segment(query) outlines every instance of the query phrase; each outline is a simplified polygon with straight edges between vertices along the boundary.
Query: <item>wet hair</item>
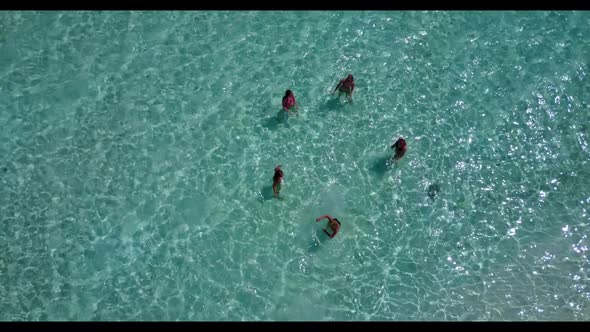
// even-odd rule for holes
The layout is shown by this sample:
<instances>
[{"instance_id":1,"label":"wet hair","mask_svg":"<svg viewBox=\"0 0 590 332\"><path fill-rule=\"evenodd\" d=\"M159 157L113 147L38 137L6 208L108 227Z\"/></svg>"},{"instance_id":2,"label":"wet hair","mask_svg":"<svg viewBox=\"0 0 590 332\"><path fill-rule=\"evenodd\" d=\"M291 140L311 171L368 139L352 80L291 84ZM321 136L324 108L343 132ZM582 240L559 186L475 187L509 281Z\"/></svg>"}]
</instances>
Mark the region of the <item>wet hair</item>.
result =
<instances>
[{"instance_id":1,"label":"wet hair","mask_svg":"<svg viewBox=\"0 0 590 332\"><path fill-rule=\"evenodd\" d=\"M340 221L336 218L332 218L340 225L341 225Z\"/></svg>"},{"instance_id":2,"label":"wet hair","mask_svg":"<svg viewBox=\"0 0 590 332\"><path fill-rule=\"evenodd\" d=\"M285 95L288 96L293 94L294 93L290 90L286 90Z\"/></svg>"},{"instance_id":3,"label":"wet hair","mask_svg":"<svg viewBox=\"0 0 590 332\"><path fill-rule=\"evenodd\" d=\"M347 78L348 79L353 80L353 75L349 74Z\"/></svg>"}]
</instances>

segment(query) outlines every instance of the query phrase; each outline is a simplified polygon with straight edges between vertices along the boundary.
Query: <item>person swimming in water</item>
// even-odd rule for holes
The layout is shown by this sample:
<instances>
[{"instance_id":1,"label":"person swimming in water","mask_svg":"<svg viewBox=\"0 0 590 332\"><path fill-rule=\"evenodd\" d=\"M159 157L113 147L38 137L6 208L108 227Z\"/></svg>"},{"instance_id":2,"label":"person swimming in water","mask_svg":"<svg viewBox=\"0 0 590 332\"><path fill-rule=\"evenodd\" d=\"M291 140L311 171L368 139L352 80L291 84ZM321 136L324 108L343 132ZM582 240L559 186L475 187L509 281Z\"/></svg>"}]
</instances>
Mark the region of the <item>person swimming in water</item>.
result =
<instances>
[{"instance_id":1,"label":"person swimming in water","mask_svg":"<svg viewBox=\"0 0 590 332\"><path fill-rule=\"evenodd\" d=\"M427 189L428 195L428 197L432 200L434 200L440 190L440 186L436 183L429 185Z\"/></svg>"},{"instance_id":2,"label":"person swimming in water","mask_svg":"<svg viewBox=\"0 0 590 332\"><path fill-rule=\"evenodd\" d=\"M352 96L354 89L355 84L354 83L353 75L349 74L346 78L341 80L336 87L332 93L333 95L338 89L339 93L338 96L340 97L342 92L346 93L347 97L350 101L352 100Z\"/></svg>"},{"instance_id":3,"label":"person swimming in water","mask_svg":"<svg viewBox=\"0 0 590 332\"><path fill-rule=\"evenodd\" d=\"M281 188L282 180L284 175L282 170L280 169L281 165L279 165L275 167L274 172L275 172L273 178L273 186L272 184L273 192L275 197L278 199Z\"/></svg>"},{"instance_id":4,"label":"person swimming in water","mask_svg":"<svg viewBox=\"0 0 590 332\"><path fill-rule=\"evenodd\" d=\"M326 214L326 215L316 218L316 222L318 222L322 220L323 219L328 218L329 220L328 224L327 225L331 228L332 232L332 234L329 233L326 229L327 228L323 228L324 233L328 235L330 238L334 238L338 232L340 228L341 224L338 220L337 218L332 218L330 215Z\"/></svg>"},{"instance_id":5,"label":"person swimming in water","mask_svg":"<svg viewBox=\"0 0 590 332\"><path fill-rule=\"evenodd\" d=\"M401 137L390 147L395 150L394 161L397 161L401 159L404 155L407 149L407 144L404 138Z\"/></svg>"},{"instance_id":6,"label":"person swimming in water","mask_svg":"<svg viewBox=\"0 0 590 332\"><path fill-rule=\"evenodd\" d=\"M290 114L290 110L294 107L295 107L295 111L292 111L298 115L298 110L299 108L294 96L293 92L290 90L286 90L285 95L282 100L282 105L283 109L288 113L286 114Z\"/></svg>"}]
</instances>

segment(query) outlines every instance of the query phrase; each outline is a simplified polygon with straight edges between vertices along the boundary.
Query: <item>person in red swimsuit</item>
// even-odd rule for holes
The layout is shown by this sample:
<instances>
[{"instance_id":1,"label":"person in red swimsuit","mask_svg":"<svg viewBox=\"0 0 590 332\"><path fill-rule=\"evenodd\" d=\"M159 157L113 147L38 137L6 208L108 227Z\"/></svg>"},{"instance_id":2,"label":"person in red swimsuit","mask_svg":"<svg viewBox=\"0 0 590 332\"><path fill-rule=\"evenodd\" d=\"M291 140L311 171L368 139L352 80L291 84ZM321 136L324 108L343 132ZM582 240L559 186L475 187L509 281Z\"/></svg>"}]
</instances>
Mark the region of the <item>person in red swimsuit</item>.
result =
<instances>
[{"instance_id":1,"label":"person in red swimsuit","mask_svg":"<svg viewBox=\"0 0 590 332\"><path fill-rule=\"evenodd\" d=\"M342 92L346 93L347 96L349 100L352 100L352 96L354 89L355 84L354 83L353 75L348 74L347 78L346 78L340 81L332 93L333 95L338 89L339 93L339 98Z\"/></svg>"},{"instance_id":2,"label":"person in red swimsuit","mask_svg":"<svg viewBox=\"0 0 590 332\"><path fill-rule=\"evenodd\" d=\"M401 137L390 147L395 150L394 161L398 161L399 160L403 157L407 149L407 144L404 138Z\"/></svg>"},{"instance_id":3,"label":"person in red swimsuit","mask_svg":"<svg viewBox=\"0 0 590 332\"><path fill-rule=\"evenodd\" d=\"M298 110L299 108L294 96L293 92L290 90L286 90L285 96L283 97L282 101L282 105L283 109L288 113L286 114L290 114L290 111L294 106L295 108L294 114L295 112L298 116Z\"/></svg>"},{"instance_id":4,"label":"person in red swimsuit","mask_svg":"<svg viewBox=\"0 0 590 332\"><path fill-rule=\"evenodd\" d=\"M316 222L318 222L325 218L329 219L328 225L332 231L332 234L329 233L326 229L327 228L323 228L324 233L328 235L330 238L334 238L335 236L338 232L340 228L341 224L338 220L337 218L332 218L329 214L316 218Z\"/></svg>"}]
</instances>

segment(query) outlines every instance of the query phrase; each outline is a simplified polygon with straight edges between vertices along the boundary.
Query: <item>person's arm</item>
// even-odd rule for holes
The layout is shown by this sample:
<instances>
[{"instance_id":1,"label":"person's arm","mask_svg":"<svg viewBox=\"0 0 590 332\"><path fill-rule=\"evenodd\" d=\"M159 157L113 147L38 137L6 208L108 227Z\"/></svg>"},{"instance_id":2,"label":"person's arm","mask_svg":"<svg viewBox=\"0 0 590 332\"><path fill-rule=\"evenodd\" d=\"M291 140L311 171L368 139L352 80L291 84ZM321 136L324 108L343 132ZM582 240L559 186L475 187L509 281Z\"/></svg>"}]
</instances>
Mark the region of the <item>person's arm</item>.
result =
<instances>
[{"instance_id":1,"label":"person's arm","mask_svg":"<svg viewBox=\"0 0 590 332\"><path fill-rule=\"evenodd\" d=\"M331 215L330 217L327 213L326 215L324 215L320 217L316 218L316 222L318 222L323 219L325 218L329 218L331 221Z\"/></svg>"},{"instance_id":2,"label":"person's arm","mask_svg":"<svg viewBox=\"0 0 590 332\"><path fill-rule=\"evenodd\" d=\"M338 89L343 83L341 80L337 85L332 93L332 94L336 92Z\"/></svg>"},{"instance_id":3,"label":"person's arm","mask_svg":"<svg viewBox=\"0 0 590 332\"><path fill-rule=\"evenodd\" d=\"M325 227L323 230L325 234L327 234L330 238L334 238L334 236L338 233L339 229L335 230L331 235L326 229Z\"/></svg>"},{"instance_id":4,"label":"person's arm","mask_svg":"<svg viewBox=\"0 0 590 332\"><path fill-rule=\"evenodd\" d=\"M330 238L334 238L337 233L338 233L339 229L340 228L337 229L334 231L333 232L330 236L329 234Z\"/></svg>"}]
</instances>

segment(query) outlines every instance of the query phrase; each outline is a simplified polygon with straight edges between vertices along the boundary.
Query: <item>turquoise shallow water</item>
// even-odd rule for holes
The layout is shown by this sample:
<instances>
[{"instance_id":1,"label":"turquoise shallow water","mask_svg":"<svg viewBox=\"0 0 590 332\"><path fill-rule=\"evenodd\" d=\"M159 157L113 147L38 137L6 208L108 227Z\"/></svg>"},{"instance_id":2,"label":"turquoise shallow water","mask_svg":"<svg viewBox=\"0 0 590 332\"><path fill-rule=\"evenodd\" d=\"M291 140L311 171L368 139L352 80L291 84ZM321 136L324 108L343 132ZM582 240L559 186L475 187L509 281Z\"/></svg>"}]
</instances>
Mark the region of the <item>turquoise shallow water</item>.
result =
<instances>
[{"instance_id":1,"label":"turquoise shallow water","mask_svg":"<svg viewBox=\"0 0 590 332\"><path fill-rule=\"evenodd\" d=\"M0 22L0 320L590 320L588 238L590 197L588 73L590 12L1 12ZM357 85L353 104L342 103L327 94L347 73L354 73ZM329 212L343 221L340 234L330 241L321 235L314 218ZM300 116L286 120L278 113L284 90L292 88L300 106ZM388 146L400 135L406 138L410 148L398 166L387 166ZM281 201L271 198L273 167L282 163L285 175ZM430 200L426 190L431 183L440 185L438 196Z\"/></svg>"}]
</instances>

